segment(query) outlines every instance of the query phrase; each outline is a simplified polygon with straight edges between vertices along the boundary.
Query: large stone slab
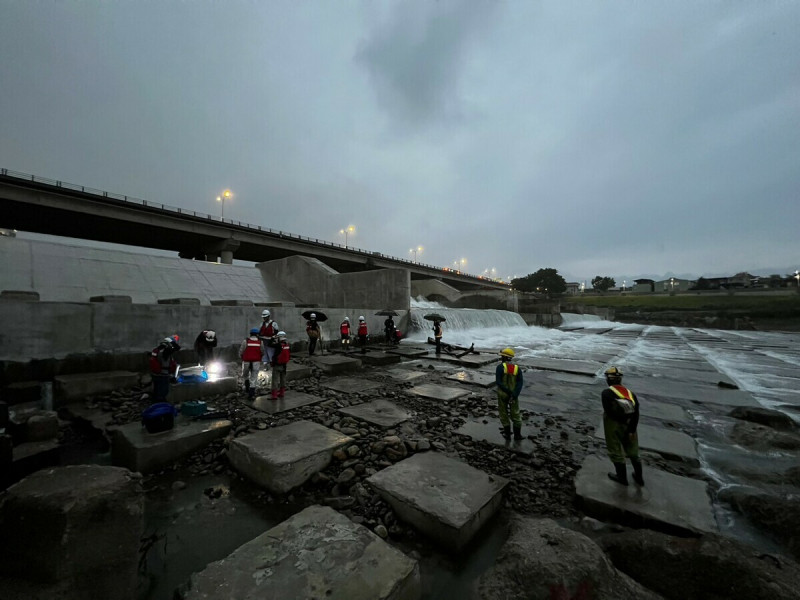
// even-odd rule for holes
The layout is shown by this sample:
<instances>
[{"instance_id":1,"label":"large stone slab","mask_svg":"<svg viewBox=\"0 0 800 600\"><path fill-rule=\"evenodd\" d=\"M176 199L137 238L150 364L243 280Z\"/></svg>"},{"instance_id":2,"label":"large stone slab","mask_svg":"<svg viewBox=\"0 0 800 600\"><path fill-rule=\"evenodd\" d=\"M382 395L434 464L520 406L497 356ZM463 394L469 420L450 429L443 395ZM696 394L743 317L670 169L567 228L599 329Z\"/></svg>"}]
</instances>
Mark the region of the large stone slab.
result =
<instances>
[{"instance_id":1,"label":"large stone slab","mask_svg":"<svg viewBox=\"0 0 800 600\"><path fill-rule=\"evenodd\" d=\"M429 350L422 347L406 346L402 346L387 349L386 352L408 358L420 358L429 354Z\"/></svg>"},{"instance_id":2,"label":"large stone slab","mask_svg":"<svg viewBox=\"0 0 800 600\"><path fill-rule=\"evenodd\" d=\"M410 414L390 401L382 399L376 399L374 401L340 409L339 412L381 427L393 427L409 419Z\"/></svg>"},{"instance_id":3,"label":"large stone slab","mask_svg":"<svg viewBox=\"0 0 800 600\"><path fill-rule=\"evenodd\" d=\"M654 398L650 398L640 404L640 410L642 416L654 418L662 420L683 423L690 423L692 420L684 409L676 405L660 401Z\"/></svg>"},{"instance_id":4,"label":"large stone slab","mask_svg":"<svg viewBox=\"0 0 800 600\"><path fill-rule=\"evenodd\" d=\"M362 363L359 359L336 354L327 354L323 356L312 356L311 361L325 373L331 375L340 374L352 371L357 370L361 367Z\"/></svg>"},{"instance_id":5,"label":"large stone slab","mask_svg":"<svg viewBox=\"0 0 800 600\"><path fill-rule=\"evenodd\" d=\"M485 424L481 422L469 420L465 422L463 426L458 429L456 433L468 436L474 440L483 440L497 446L503 447L518 454L529 455L535 454L536 446L526 436L523 440L505 439L501 434L499 421L495 421ZM523 437L528 435L528 426L523 422L522 431Z\"/></svg>"},{"instance_id":6,"label":"large stone slab","mask_svg":"<svg viewBox=\"0 0 800 600\"><path fill-rule=\"evenodd\" d=\"M335 450L347 444L352 443L353 439L337 431L309 421L298 421L288 425L254 433L237 438L231 442L227 456L232 466L239 472L258 485L275 493L284 493L302 484L315 473L325 468L330 462Z\"/></svg>"},{"instance_id":7,"label":"large stone slab","mask_svg":"<svg viewBox=\"0 0 800 600\"><path fill-rule=\"evenodd\" d=\"M222 377L213 381L210 380L202 383L181 383L171 385L168 400L174 404L180 404L184 402L210 396L222 395L237 391L237 382L235 377Z\"/></svg>"},{"instance_id":8,"label":"large stone slab","mask_svg":"<svg viewBox=\"0 0 800 600\"><path fill-rule=\"evenodd\" d=\"M468 354L456 359L458 363L463 366L477 368L492 363L498 362L497 356L490 354Z\"/></svg>"},{"instance_id":9,"label":"large stone slab","mask_svg":"<svg viewBox=\"0 0 800 600\"><path fill-rule=\"evenodd\" d=\"M359 378L336 378L324 382L320 386L344 393L361 393L381 387L381 383Z\"/></svg>"},{"instance_id":10,"label":"large stone slab","mask_svg":"<svg viewBox=\"0 0 800 600\"><path fill-rule=\"evenodd\" d=\"M312 374L312 370L310 366L293 361L288 363L286 377L287 381L303 379L310 377Z\"/></svg>"},{"instance_id":11,"label":"large stone slab","mask_svg":"<svg viewBox=\"0 0 800 600\"><path fill-rule=\"evenodd\" d=\"M630 526L651 528L673 534L683 535L717 531L717 527L705 482L675 475L654 469L644 468L645 488L632 484L626 487L612 481L606 476L612 466L608 460L595 456L589 456L584 461L575 479L576 493L586 513L599 519L616 521Z\"/></svg>"},{"instance_id":12,"label":"large stone slab","mask_svg":"<svg viewBox=\"0 0 800 600\"><path fill-rule=\"evenodd\" d=\"M530 357L519 361L519 364L526 367L532 367L537 369L554 371L589 376L593 376L603 367L602 363L588 361L574 360L569 360L541 357Z\"/></svg>"},{"instance_id":13,"label":"large stone slab","mask_svg":"<svg viewBox=\"0 0 800 600\"><path fill-rule=\"evenodd\" d=\"M382 366L401 362L401 356L395 353L391 353L373 350L365 354L360 354L359 359L365 364L373 366Z\"/></svg>"},{"instance_id":14,"label":"large stone slab","mask_svg":"<svg viewBox=\"0 0 800 600\"><path fill-rule=\"evenodd\" d=\"M324 398L301 392L290 391L286 391L285 397L274 400L271 398L271 394L257 396L252 402L244 402L248 405L257 410L270 414L275 414L292 410L302 406L314 404L323 401Z\"/></svg>"},{"instance_id":15,"label":"large stone slab","mask_svg":"<svg viewBox=\"0 0 800 600\"><path fill-rule=\"evenodd\" d=\"M154 471L185 456L219 438L226 436L230 431L232 424L229 420L194 420L179 414L175 419L174 429L159 433L148 433L141 424L137 422L110 429L112 440L112 461L114 465L127 467L131 470L146 473Z\"/></svg>"},{"instance_id":16,"label":"large stone slab","mask_svg":"<svg viewBox=\"0 0 800 600\"><path fill-rule=\"evenodd\" d=\"M443 401L453 400L471 394L470 390L462 388L456 388L448 387L432 384L424 384L420 385L416 385L408 391L425 398Z\"/></svg>"},{"instance_id":17,"label":"large stone slab","mask_svg":"<svg viewBox=\"0 0 800 600\"><path fill-rule=\"evenodd\" d=\"M455 381L466 384L474 385L479 387L488 388L494 386L496 383L496 379L493 374L477 371L466 371L462 370L450 375L446 376L446 379Z\"/></svg>"},{"instance_id":18,"label":"large stone slab","mask_svg":"<svg viewBox=\"0 0 800 600\"><path fill-rule=\"evenodd\" d=\"M125 371L111 371L107 372L84 373L54 376L54 395L59 403L67 403L84 399L90 396L107 394L113 391L139 385L141 381L141 374Z\"/></svg>"},{"instance_id":19,"label":"large stone slab","mask_svg":"<svg viewBox=\"0 0 800 600\"><path fill-rule=\"evenodd\" d=\"M192 576L185 600L221 598L253 599L257 598L355 600L418 600L421 595L420 576L418 564L368 530L328 507L312 506L300 512L240 547L228 556L207 566L203 571Z\"/></svg>"},{"instance_id":20,"label":"large stone slab","mask_svg":"<svg viewBox=\"0 0 800 600\"><path fill-rule=\"evenodd\" d=\"M450 550L461 551L501 505L503 491L509 480L495 475L490 475L460 461L432 452L415 455L378 472L367 480L392 507L399 517Z\"/></svg>"},{"instance_id":21,"label":"large stone slab","mask_svg":"<svg viewBox=\"0 0 800 600\"><path fill-rule=\"evenodd\" d=\"M646 377L631 377L625 379L625 385L630 387L637 395L662 397L668 400L681 400L701 404L717 404L732 407L742 406L755 407L759 406L758 402L746 391L721 388L715 385L695 385L687 383L664 380Z\"/></svg>"},{"instance_id":22,"label":"large stone slab","mask_svg":"<svg viewBox=\"0 0 800 600\"><path fill-rule=\"evenodd\" d=\"M144 498L139 487L140 482L127 469L95 465L74 465L38 471L10 488L0 509L0 529L3 540L0 544L0 572L37 581L69 582L70 594L62 597L124 599L133 600L135 596L140 539L143 531Z\"/></svg>"},{"instance_id":23,"label":"large stone slab","mask_svg":"<svg viewBox=\"0 0 800 600\"><path fill-rule=\"evenodd\" d=\"M389 369L386 374L398 381L412 381L427 376L426 372L422 370L415 370L403 368Z\"/></svg>"},{"instance_id":24,"label":"large stone slab","mask_svg":"<svg viewBox=\"0 0 800 600\"><path fill-rule=\"evenodd\" d=\"M700 463L695 440L690 436L682 432L662 427L656 427L640 424L637 428L640 449L651 450L670 460L676 460L684 462L697 468ZM602 417L599 424L595 429L595 437L605 440Z\"/></svg>"}]
</instances>

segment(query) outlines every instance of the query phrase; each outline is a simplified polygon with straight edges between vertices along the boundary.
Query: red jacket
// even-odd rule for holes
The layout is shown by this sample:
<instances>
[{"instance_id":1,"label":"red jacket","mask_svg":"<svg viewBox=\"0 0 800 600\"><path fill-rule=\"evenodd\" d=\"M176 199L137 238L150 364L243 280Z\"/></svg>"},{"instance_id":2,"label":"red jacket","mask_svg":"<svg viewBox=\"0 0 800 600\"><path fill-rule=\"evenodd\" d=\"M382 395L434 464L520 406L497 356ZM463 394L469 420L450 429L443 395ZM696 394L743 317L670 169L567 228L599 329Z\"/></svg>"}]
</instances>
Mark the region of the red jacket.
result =
<instances>
[{"instance_id":1,"label":"red jacket","mask_svg":"<svg viewBox=\"0 0 800 600\"><path fill-rule=\"evenodd\" d=\"M260 340L256 336L251 336L245 341L246 345L241 357L244 362L253 362L262 360L262 349Z\"/></svg>"},{"instance_id":2,"label":"red jacket","mask_svg":"<svg viewBox=\"0 0 800 600\"><path fill-rule=\"evenodd\" d=\"M358 335L360 336L364 335L364 336L368 335L368 331L366 322L360 322L358 328Z\"/></svg>"}]
</instances>

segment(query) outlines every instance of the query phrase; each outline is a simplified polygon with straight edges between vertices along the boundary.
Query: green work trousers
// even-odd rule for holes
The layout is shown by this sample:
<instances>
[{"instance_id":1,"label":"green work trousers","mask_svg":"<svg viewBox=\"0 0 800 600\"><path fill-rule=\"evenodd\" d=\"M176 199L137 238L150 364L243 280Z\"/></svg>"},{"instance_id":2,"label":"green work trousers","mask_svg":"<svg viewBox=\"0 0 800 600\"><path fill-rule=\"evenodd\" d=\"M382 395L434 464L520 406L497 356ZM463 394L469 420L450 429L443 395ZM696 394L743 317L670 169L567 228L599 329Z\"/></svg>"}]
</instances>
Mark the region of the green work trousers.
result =
<instances>
[{"instance_id":1,"label":"green work trousers","mask_svg":"<svg viewBox=\"0 0 800 600\"><path fill-rule=\"evenodd\" d=\"M627 433L627 425L613 420L604 413L603 418L603 424L607 450L609 458L613 463L625 463L626 456L634 461L639 459L638 433L631 436Z\"/></svg>"},{"instance_id":2,"label":"green work trousers","mask_svg":"<svg viewBox=\"0 0 800 600\"><path fill-rule=\"evenodd\" d=\"M508 413L506 397L508 396L502 392L498 392L498 406L500 422L504 426L509 426L513 421L514 425L521 426L522 422L519 406L518 398L512 397L508 404L510 408L510 419Z\"/></svg>"}]
</instances>

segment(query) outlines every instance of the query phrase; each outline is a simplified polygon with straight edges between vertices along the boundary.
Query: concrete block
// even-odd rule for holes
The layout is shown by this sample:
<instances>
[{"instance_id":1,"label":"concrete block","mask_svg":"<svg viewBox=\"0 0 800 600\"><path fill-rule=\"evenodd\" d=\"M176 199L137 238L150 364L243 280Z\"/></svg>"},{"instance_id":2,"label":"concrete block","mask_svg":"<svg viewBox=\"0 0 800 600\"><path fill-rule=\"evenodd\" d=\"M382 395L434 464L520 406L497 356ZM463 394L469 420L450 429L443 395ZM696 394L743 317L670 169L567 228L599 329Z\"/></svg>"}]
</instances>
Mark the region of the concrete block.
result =
<instances>
[{"instance_id":1,"label":"concrete block","mask_svg":"<svg viewBox=\"0 0 800 600\"><path fill-rule=\"evenodd\" d=\"M312 374L312 368L307 365L295 362L290 362L287 366L287 370L286 377L288 381L303 379L310 377Z\"/></svg>"},{"instance_id":2,"label":"concrete block","mask_svg":"<svg viewBox=\"0 0 800 600\"><path fill-rule=\"evenodd\" d=\"M12 452L11 474L10 481L18 481L31 474L48 467L56 466L60 463L61 449L56 439L42 441L21 443L14 446Z\"/></svg>"},{"instance_id":3,"label":"concrete block","mask_svg":"<svg viewBox=\"0 0 800 600\"><path fill-rule=\"evenodd\" d=\"M58 437L59 425L57 413L53 411L41 411L41 413L32 416L27 420L26 427L26 441L33 442L49 440Z\"/></svg>"},{"instance_id":4,"label":"concrete block","mask_svg":"<svg viewBox=\"0 0 800 600\"><path fill-rule=\"evenodd\" d=\"M9 488L0 512L0 532L4 539L0 545L0 569L13 576L53 582L69 580L71 597L125 599L135 599L140 540L143 530L144 498L137 478L126 469L95 465L83 465L52 468L37 472Z\"/></svg>"},{"instance_id":5,"label":"concrete block","mask_svg":"<svg viewBox=\"0 0 800 600\"><path fill-rule=\"evenodd\" d=\"M98 296L91 296L89 300L91 302L111 303L124 304L132 304L132 300L131 296L123 295L102 295Z\"/></svg>"},{"instance_id":6,"label":"concrete block","mask_svg":"<svg viewBox=\"0 0 800 600\"><path fill-rule=\"evenodd\" d=\"M230 431L232 424L229 420L202 420L194 421L179 414L175 419L175 427L167 431L154 434L148 433L140 423L132 423L110 430L112 437L112 464L126 467L133 471L147 473L155 471L167 464L175 461L208 444L213 440L226 436Z\"/></svg>"},{"instance_id":7,"label":"concrete block","mask_svg":"<svg viewBox=\"0 0 800 600\"><path fill-rule=\"evenodd\" d=\"M338 412L367 422L382 427L393 427L409 419L411 415L393 403L387 400L382 399L378 399L370 402L340 409Z\"/></svg>"},{"instance_id":8,"label":"concrete block","mask_svg":"<svg viewBox=\"0 0 800 600\"><path fill-rule=\"evenodd\" d=\"M609 479L606 474L613 469L609 459L589 455L584 461L575 479L576 494L587 514L600 519L613 521L636 527L645 527L676 535L694 534L718 530L705 482L675 475L660 470L644 468L645 488L635 485L623 486Z\"/></svg>"},{"instance_id":9,"label":"concrete block","mask_svg":"<svg viewBox=\"0 0 800 600\"><path fill-rule=\"evenodd\" d=\"M29 402L34 402L40 400L41 396L42 383L39 381L22 381L9 384L3 391L3 398L9 404L15 404Z\"/></svg>"},{"instance_id":10,"label":"concrete block","mask_svg":"<svg viewBox=\"0 0 800 600\"><path fill-rule=\"evenodd\" d=\"M391 369L386 372L391 378L400 381L411 381L427 376L426 372L422 370L415 370L403 368L398 368L396 369Z\"/></svg>"},{"instance_id":11,"label":"concrete block","mask_svg":"<svg viewBox=\"0 0 800 600\"><path fill-rule=\"evenodd\" d=\"M462 462L436 453L430 452L415 455L377 473L367 480L392 507L401 519L435 540L448 550L458 551L465 547L472 538L500 507L503 491L509 481L501 477L488 474Z\"/></svg>"},{"instance_id":12,"label":"concrete block","mask_svg":"<svg viewBox=\"0 0 800 600\"><path fill-rule=\"evenodd\" d=\"M325 373L330 375L334 375L354 371L360 369L362 364L361 360L340 355L335 355L327 354L323 356L312 356L311 361Z\"/></svg>"},{"instance_id":13,"label":"concrete block","mask_svg":"<svg viewBox=\"0 0 800 600\"><path fill-rule=\"evenodd\" d=\"M40 300L40 296L38 292L32 291L3 290L0 294L0 301L14 301L35 302Z\"/></svg>"},{"instance_id":14,"label":"concrete block","mask_svg":"<svg viewBox=\"0 0 800 600\"><path fill-rule=\"evenodd\" d=\"M488 388L496 385L496 379L493 374L475 371L462 371L446 376L446 379L452 380L461 383L473 385L484 388Z\"/></svg>"},{"instance_id":15,"label":"concrete block","mask_svg":"<svg viewBox=\"0 0 800 600\"><path fill-rule=\"evenodd\" d=\"M61 403L67 403L78 400L82 400L90 396L105 394L118 389L132 387L140 384L141 378L139 373L124 371L108 371L95 373L82 373L67 375L59 375L54 378L54 390L56 399Z\"/></svg>"},{"instance_id":16,"label":"concrete block","mask_svg":"<svg viewBox=\"0 0 800 600\"><path fill-rule=\"evenodd\" d=\"M237 391L237 383L235 377L223 377L212 381L210 380L203 383L180 383L171 385L168 400L172 403L177 405L187 401L210 396L226 394Z\"/></svg>"},{"instance_id":17,"label":"concrete block","mask_svg":"<svg viewBox=\"0 0 800 600\"><path fill-rule=\"evenodd\" d=\"M200 299L196 298L166 298L162 299L158 299L157 302L158 304L181 305L187 305L198 306L201 304Z\"/></svg>"},{"instance_id":18,"label":"concrete block","mask_svg":"<svg viewBox=\"0 0 800 600\"><path fill-rule=\"evenodd\" d=\"M459 434L468 436L474 440L482 440L492 444L522 455L533 456L538 448L533 442L526 437L522 440L506 439L501 434L499 421L495 420L485 424L481 422L473 421L467 421L455 432ZM527 424L523 422L522 429L522 435L527 436L530 432Z\"/></svg>"},{"instance_id":19,"label":"concrete block","mask_svg":"<svg viewBox=\"0 0 800 600\"><path fill-rule=\"evenodd\" d=\"M322 387L340 392L345 394L362 393L381 387L381 383L359 378L345 378L342 377L328 380L321 384Z\"/></svg>"},{"instance_id":20,"label":"concrete block","mask_svg":"<svg viewBox=\"0 0 800 600\"><path fill-rule=\"evenodd\" d=\"M433 384L424 384L420 385L416 385L408 391L422 397L439 401L454 400L470 394L470 390L462 387L456 388L447 387Z\"/></svg>"},{"instance_id":21,"label":"concrete block","mask_svg":"<svg viewBox=\"0 0 800 600\"><path fill-rule=\"evenodd\" d=\"M418 564L362 526L354 523L329 507L310 506L240 547L225 558L210 564L202 571L193 575L184 598L188 600L215 598L263 598L353 600L418 600L421 596L420 576Z\"/></svg>"},{"instance_id":22,"label":"concrete block","mask_svg":"<svg viewBox=\"0 0 800 600\"><path fill-rule=\"evenodd\" d=\"M284 493L302 484L315 473L323 469L329 464L336 449L353 442L351 438L339 432L308 421L298 421L288 425L254 433L237 438L231 442L227 456L233 468L258 485L275 493Z\"/></svg>"},{"instance_id":23,"label":"concrete block","mask_svg":"<svg viewBox=\"0 0 800 600\"><path fill-rule=\"evenodd\" d=\"M359 354L359 357L364 364L374 366L381 366L398 363L402 360L400 355L373 350L364 354Z\"/></svg>"},{"instance_id":24,"label":"concrete block","mask_svg":"<svg viewBox=\"0 0 800 600\"><path fill-rule=\"evenodd\" d=\"M211 300L210 303L213 306L253 306L253 302L248 300L224 299L218 300Z\"/></svg>"},{"instance_id":25,"label":"concrete block","mask_svg":"<svg viewBox=\"0 0 800 600\"><path fill-rule=\"evenodd\" d=\"M387 353L394 354L407 358L419 358L429 354L429 350L422 347L406 346L402 345L398 347L392 348L386 350Z\"/></svg>"},{"instance_id":26,"label":"concrete block","mask_svg":"<svg viewBox=\"0 0 800 600\"><path fill-rule=\"evenodd\" d=\"M314 404L323 401L324 398L301 392L297 392L289 390L284 397L276 400L272 399L270 394L257 396L252 403L246 402L251 407L262 412L273 414L284 412L303 406Z\"/></svg>"},{"instance_id":27,"label":"concrete block","mask_svg":"<svg viewBox=\"0 0 800 600\"><path fill-rule=\"evenodd\" d=\"M695 440L682 432L670 429L639 424L637 428L640 449L651 450L670 460L676 460L684 462L694 467L700 466ZM595 429L595 437L605 440L602 418L599 424Z\"/></svg>"},{"instance_id":28,"label":"concrete block","mask_svg":"<svg viewBox=\"0 0 800 600\"><path fill-rule=\"evenodd\" d=\"M538 369L556 371L588 376L594 376L601 370L604 365L603 363L590 361L560 359L541 357L525 358L518 363L522 366L531 367Z\"/></svg>"}]
</instances>

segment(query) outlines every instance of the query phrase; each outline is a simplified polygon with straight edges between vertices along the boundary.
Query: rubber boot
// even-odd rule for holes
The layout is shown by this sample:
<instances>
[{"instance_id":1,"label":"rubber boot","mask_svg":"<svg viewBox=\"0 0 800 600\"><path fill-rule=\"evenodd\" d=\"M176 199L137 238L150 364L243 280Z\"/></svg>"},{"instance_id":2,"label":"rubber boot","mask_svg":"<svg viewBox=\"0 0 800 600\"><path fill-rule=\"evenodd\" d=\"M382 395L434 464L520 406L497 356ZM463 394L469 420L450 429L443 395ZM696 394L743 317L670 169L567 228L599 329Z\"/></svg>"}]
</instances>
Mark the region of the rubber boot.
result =
<instances>
[{"instance_id":1,"label":"rubber boot","mask_svg":"<svg viewBox=\"0 0 800 600\"><path fill-rule=\"evenodd\" d=\"M247 392L249 399L254 399L256 394L256 389L254 388L249 388Z\"/></svg>"},{"instance_id":2,"label":"rubber boot","mask_svg":"<svg viewBox=\"0 0 800 600\"><path fill-rule=\"evenodd\" d=\"M615 466L616 473L608 473L608 478L622 485L627 486L628 484L627 472L625 463L611 463Z\"/></svg>"},{"instance_id":3,"label":"rubber boot","mask_svg":"<svg viewBox=\"0 0 800 600\"><path fill-rule=\"evenodd\" d=\"M514 425L513 427L514 435L514 439L519 441L524 439L521 433L521 425Z\"/></svg>"},{"instance_id":4,"label":"rubber boot","mask_svg":"<svg viewBox=\"0 0 800 600\"><path fill-rule=\"evenodd\" d=\"M507 439L511 439L511 426L509 425L504 425L503 427L502 436Z\"/></svg>"},{"instance_id":5,"label":"rubber boot","mask_svg":"<svg viewBox=\"0 0 800 600\"><path fill-rule=\"evenodd\" d=\"M250 396L250 391L251 385L249 380L247 378L244 382L245 391L248 396Z\"/></svg>"},{"instance_id":6,"label":"rubber boot","mask_svg":"<svg viewBox=\"0 0 800 600\"><path fill-rule=\"evenodd\" d=\"M273 389L272 391L271 389L271 399L273 400L277 400L278 398L278 391Z\"/></svg>"},{"instance_id":7,"label":"rubber boot","mask_svg":"<svg viewBox=\"0 0 800 600\"><path fill-rule=\"evenodd\" d=\"M285 394L285 388L280 388L277 393L277 394L279 398L283 398Z\"/></svg>"},{"instance_id":8,"label":"rubber boot","mask_svg":"<svg viewBox=\"0 0 800 600\"><path fill-rule=\"evenodd\" d=\"M645 484L643 479L642 470L642 464L641 460L632 460L633 472L632 478L636 484L643 487Z\"/></svg>"}]
</instances>

